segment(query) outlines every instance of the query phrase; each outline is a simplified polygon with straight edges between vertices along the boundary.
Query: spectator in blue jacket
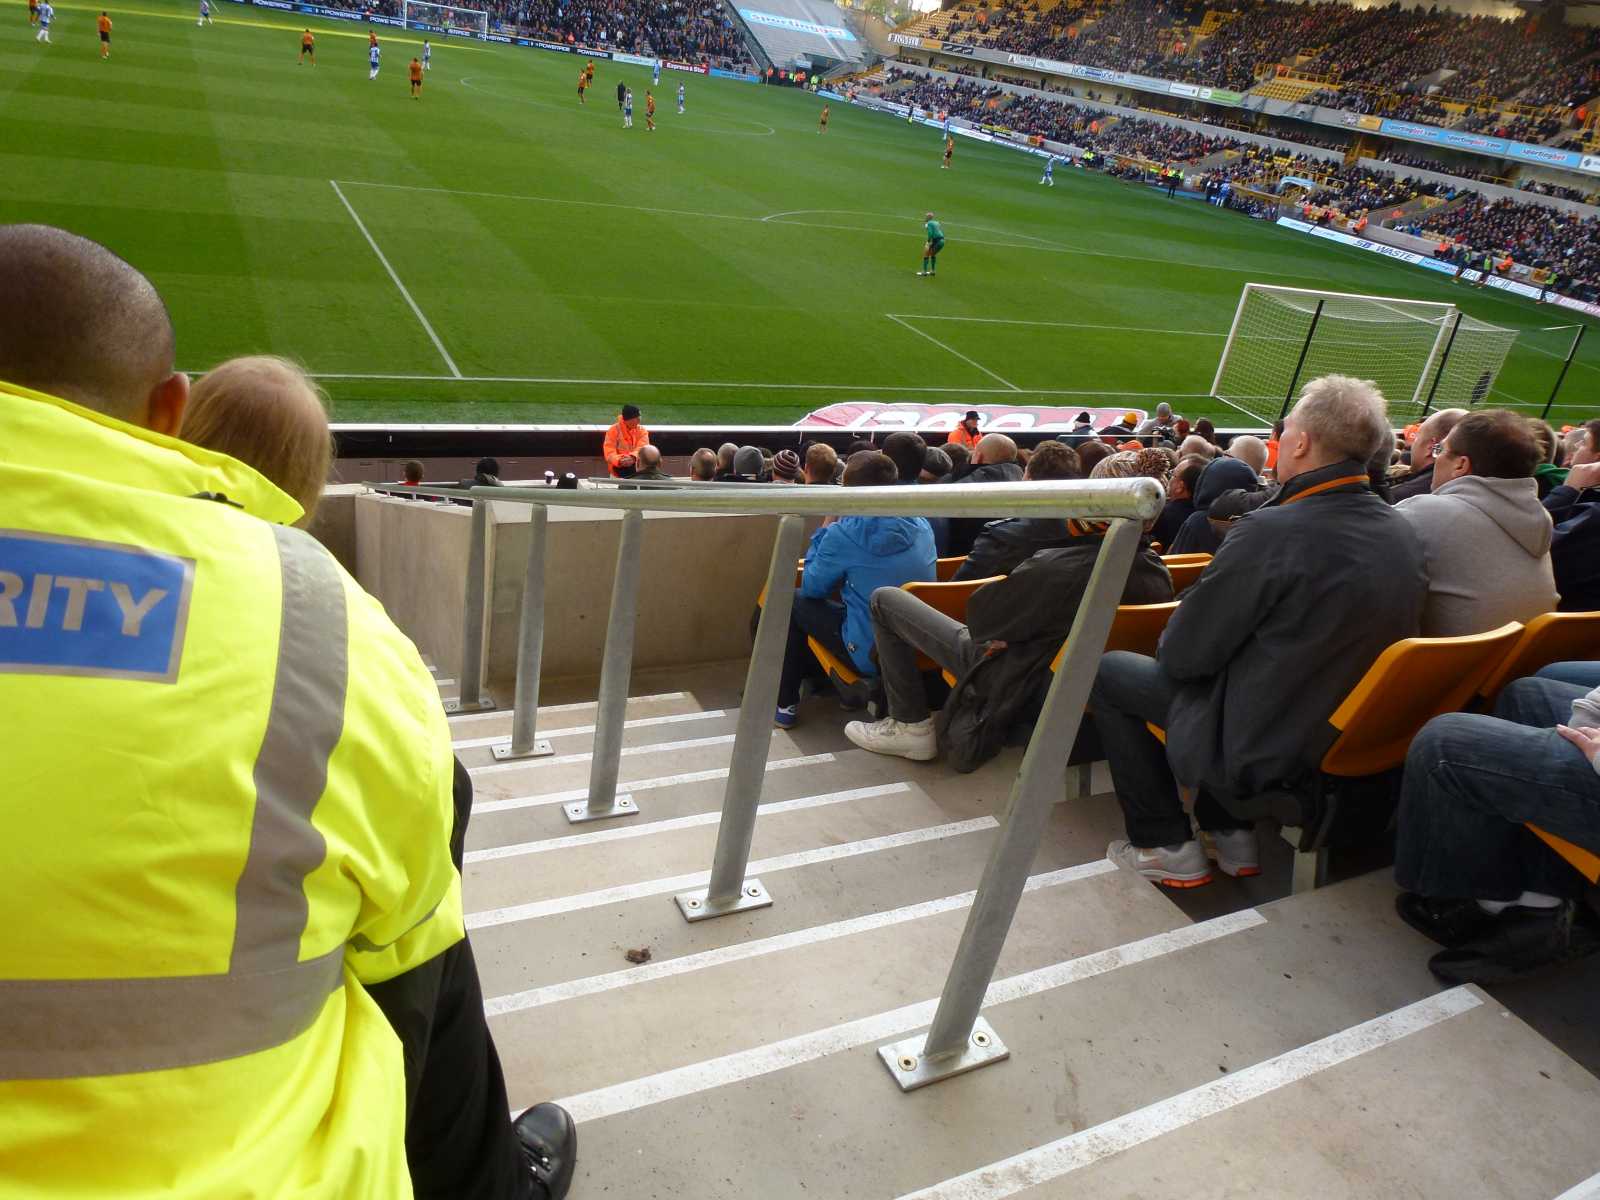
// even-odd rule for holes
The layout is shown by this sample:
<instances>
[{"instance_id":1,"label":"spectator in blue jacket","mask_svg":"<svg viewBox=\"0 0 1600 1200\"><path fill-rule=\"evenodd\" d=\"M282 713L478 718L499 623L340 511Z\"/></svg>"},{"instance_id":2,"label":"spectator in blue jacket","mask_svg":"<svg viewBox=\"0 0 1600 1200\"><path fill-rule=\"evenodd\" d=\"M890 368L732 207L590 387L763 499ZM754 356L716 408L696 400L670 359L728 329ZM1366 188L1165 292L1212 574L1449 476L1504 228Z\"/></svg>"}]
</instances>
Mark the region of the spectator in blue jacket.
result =
<instances>
[{"instance_id":1,"label":"spectator in blue jacket","mask_svg":"<svg viewBox=\"0 0 1600 1200\"><path fill-rule=\"evenodd\" d=\"M878 674L873 655L874 635L868 601L877 588L936 579L934 536L925 518L847 516L824 525L813 535L793 609L780 681L775 722L778 728L792 728L797 722L801 683L815 664L806 643L812 636L864 677ZM843 480L845 486L887 486L897 484L898 472L894 461L880 452L860 452L849 458Z\"/></svg>"},{"instance_id":2,"label":"spectator in blue jacket","mask_svg":"<svg viewBox=\"0 0 1600 1200\"><path fill-rule=\"evenodd\" d=\"M1554 533L1550 551L1561 611L1591 611L1600 609L1600 490L1600 435L1600 420L1587 423L1587 435L1574 453L1571 467L1564 482L1551 490L1542 502L1554 521Z\"/></svg>"}]
</instances>

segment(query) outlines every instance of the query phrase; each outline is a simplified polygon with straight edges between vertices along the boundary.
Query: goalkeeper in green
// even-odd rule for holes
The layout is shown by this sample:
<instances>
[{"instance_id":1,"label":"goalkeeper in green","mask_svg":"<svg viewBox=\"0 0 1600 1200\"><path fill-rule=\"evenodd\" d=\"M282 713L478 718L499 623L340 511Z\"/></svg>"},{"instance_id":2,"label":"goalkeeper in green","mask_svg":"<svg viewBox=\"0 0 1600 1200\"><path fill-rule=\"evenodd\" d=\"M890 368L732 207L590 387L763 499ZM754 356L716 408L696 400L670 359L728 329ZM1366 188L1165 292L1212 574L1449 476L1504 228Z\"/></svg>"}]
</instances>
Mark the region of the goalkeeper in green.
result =
<instances>
[{"instance_id":1,"label":"goalkeeper in green","mask_svg":"<svg viewBox=\"0 0 1600 1200\"><path fill-rule=\"evenodd\" d=\"M940 224L935 220L933 212L927 212L926 217L925 233L926 239L922 263L922 269L918 272L919 276L935 276L936 260L937 256L944 246L945 238Z\"/></svg>"}]
</instances>

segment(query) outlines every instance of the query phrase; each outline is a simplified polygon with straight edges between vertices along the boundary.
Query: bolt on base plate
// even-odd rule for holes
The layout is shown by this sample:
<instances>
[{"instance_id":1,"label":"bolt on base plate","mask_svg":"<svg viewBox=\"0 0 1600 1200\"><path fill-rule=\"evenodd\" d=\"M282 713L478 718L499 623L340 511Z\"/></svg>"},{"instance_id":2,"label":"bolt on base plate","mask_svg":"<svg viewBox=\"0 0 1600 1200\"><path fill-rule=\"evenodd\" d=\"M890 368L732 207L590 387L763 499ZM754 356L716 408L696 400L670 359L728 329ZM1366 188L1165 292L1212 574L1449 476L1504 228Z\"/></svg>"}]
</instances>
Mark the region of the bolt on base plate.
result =
<instances>
[{"instance_id":1,"label":"bolt on base plate","mask_svg":"<svg viewBox=\"0 0 1600 1200\"><path fill-rule=\"evenodd\" d=\"M986 1020L980 1016L975 1022L967 1044L960 1052L929 1059L922 1054L926 1033L899 1042L880 1047L877 1052L902 1091L906 1092L1009 1058L1009 1051Z\"/></svg>"},{"instance_id":2,"label":"bolt on base plate","mask_svg":"<svg viewBox=\"0 0 1600 1200\"><path fill-rule=\"evenodd\" d=\"M772 898L759 879L750 878L745 880L738 896L732 899L713 902L708 898L708 888L678 894L674 898L685 920L692 923L737 912L752 910L767 907L773 904Z\"/></svg>"},{"instance_id":3,"label":"bolt on base plate","mask_svg":"<svg viewBox=\"0 0 1600 1200\"><path fill-rule=\"evenodd\" d=\"M568 822L575 824L618 817L639 816L639 810L631 795L617 795L612 804L603 808L594 808L588 800L564 805L563 810Z\"/></svg>"},{"instance_id":4,"label":"bolt on base plate","mask_svg":"<svg viewBox=\"0 0 1600 1200\"><path fill-rule=\"evenodd\" d=\"M508 760L518 760L552 755L554 751L550 741L545 739L536 740L530 750L521 754L514 754L509 737L505 742L496 744L491 747L491 751L495 759L503 761Z\"/></svg>"},{"instance_id":5,"label":"bolt on base plate","mask_svg":"<svg viewBox=\"0 0 1600 1200\"><path fill-rule=\"evenodd\" d=\"M459 699L447 699L442 701L444 712L449 713L487 711L495 710L498 706L492 698L484 697L474 702L464 702Z\"/></svg>"}]
</instances>

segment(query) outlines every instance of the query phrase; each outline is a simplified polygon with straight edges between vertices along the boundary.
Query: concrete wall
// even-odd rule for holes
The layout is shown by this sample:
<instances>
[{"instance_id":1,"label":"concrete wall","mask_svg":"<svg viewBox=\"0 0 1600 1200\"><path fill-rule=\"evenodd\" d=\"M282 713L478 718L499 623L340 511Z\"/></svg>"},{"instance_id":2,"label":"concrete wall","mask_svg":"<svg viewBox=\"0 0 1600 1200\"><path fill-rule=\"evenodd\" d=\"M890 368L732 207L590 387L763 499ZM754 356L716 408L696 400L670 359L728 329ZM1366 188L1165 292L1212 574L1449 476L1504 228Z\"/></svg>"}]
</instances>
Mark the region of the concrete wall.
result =
<instances>
[{"instance_id":1,"label":"concrete wall","mask_svg":"<svg viewBox=\"0 0 1600 1200\"><path fill-rule=\"evenodd\" d=\"M634 660L635 668L666 667L749 656L749 619L767 571L777 518L646 514L642 556L642 582ZM459 674L470 513L465 506L408 501L367 494L355 498L357 579L384 604L391 617L448 676ZM546 622L543 675L553 677L596 674L602 660L621 514L552 507L546 570ZM493 503L488 574L492 582L484 678L505 695L515 675L521 596L529 543L530 509L523 504Z\"/></svg>"}]
</instances>

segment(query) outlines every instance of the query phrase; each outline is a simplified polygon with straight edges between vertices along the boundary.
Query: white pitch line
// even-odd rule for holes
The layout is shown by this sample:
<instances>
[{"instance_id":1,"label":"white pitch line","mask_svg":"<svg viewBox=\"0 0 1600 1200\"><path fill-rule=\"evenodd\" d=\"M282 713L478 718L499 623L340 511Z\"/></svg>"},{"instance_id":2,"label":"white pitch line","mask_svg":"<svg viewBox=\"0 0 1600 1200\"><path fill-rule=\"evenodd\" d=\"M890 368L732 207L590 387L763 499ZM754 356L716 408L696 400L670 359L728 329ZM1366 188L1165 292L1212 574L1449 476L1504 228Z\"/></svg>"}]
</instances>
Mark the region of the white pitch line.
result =
<instances>
[{"instance_id":1,"label":"white pitch line","mask_svg":"<svg viewBox=\"0 0 1600 1200\"><path fill-rule=\"evenodd\" d=\"M464 857L465 865L564 850L585 846L639 838L718 824L723 814L718 810L662 820L489 848L467 852ZM911 793L911 785L902 782L837 791L789 800L758 805L757 816L770 816L890 795Z\"/></svg>"},{"instance_id":2,"label":"white pitch line","mask_svg":"<svg viewBox=\"0 0 1600 1200\"><path fill-rule=\"evenodd\" d=\"M461 379L462 374L432 326L378 245L336 181L328 180L341 203L349 214L432 342L454 378Z\"/></svg>"},{"instance_id":3,"label":"white pitch line","mask_svg":"<svg viewBox=\"0 0 1600 1200\"><path fill-rule=\"evenodd\" d=\"M539 711L540 715L581 711L598 708L598 701L584 701L559 705L541 705ZM450 722L462 724L500 718L508 718L511 714L509 709L491 712L484 712L452 715L448 718ZM681 692L669 692L628 697L629 704L659 701L672 701L686 699L687 693Z\"/></svg>"},{"instance_id":4,"label":"white pitch line","mask_svg":"<svg viewBox=\"0 0 1600 1200\"><path fill-rule=\"evenodd\" d=\"M546 766L568 765L590 761L593 757L592 751L468 768L469 774L475 777ZM736 735L728 734L702 738L650 744L623 748L619 753L623 756L633 756L652 753L664 753L734 743Z\"/></svg>"},{"instance_id":5,"label":"white pitch line","mask_svg":"<svg viewBox=\"0 0 1600 1200\"><path fill-rule=\"evenodd\" d=\"M931 999L862 1019L559 1100L580 1124L751 1079L906 1034L931 1023L938 1001ZM1266 923L1257 911L1252 908L992 982L985 999L985 1006L1040 993L1215 940Z\"/></svg>"},{"instance_id":6,"label":"white pitch line","mask_svg":"<svg viewBox=\"0 0 1600 1200\"><path fill-rule=\"evenodd\" d=\"M1106 331L1226 338L1228 331L1212 331L1143 327L1018 319L928 314L887 314L895 317L910 320L929 320L1095 330Z\"/></svg>"},{"instance_id":7,"label":"white pitch line","mask_svg":"<svg viewBox=\"0 0 1600 1200\"><path fill-rule=\"evenodd\" d=\"M1427 1029L1479 1006L1483 1002L1467 988L1459 987L1435 995L1184 1092L1058 1140L904 1196L899 1200L1001 1200L1086 1167Z\"/></svg>"},{"instance_id":8,"label":"white pitch line","mask_svg":"<svg viewBox=\"0 0 1600 1200\"><path fill-rule=\"evenodd\" d=\"M519 922L693 889L705 885L711 876L709 870L653 880L467 914L464 924L468 930ZM997 819L988 816L788 854L748 863L747 875L769 874L958 836L998 827Z\"/></svg>"},{"instance_id":9,"label":"white pitch line","mask_svg":"<svg viewBox=\"0 0 1600 1200\"><path fill-rule=\"evenodd\" d=\"M485 1003L486 1015L493 1017L681 975L925 919L970 907L977 893L970 891L955 895L782 934L617 971L492 998ZM1117 866L1104 858L1080 865L1030 877L1025 883L1024 892L1036 891L1115 871Z\"/></svg>"},{"instance_id":10,"label":"white pitch line","mask_svg":"<svg viewBox=\"0 0 1600 1200\"><path fill-rule=\"evenodd\" d=\"M1102 389L1025 389L1010 385L1005 388L889 385L833 384L621 379L597 379L573 377L497 376L453 376L413 374L312 373L313 378L324 380L381 380L414 382L524 384L552 386L690 388L772 391L807 391L974 395L1096 396L1137 398L1206 399L1207 393L1139 392Z\"/></svg>"},{"instance_id":11,"label":"white pitch line","mask_svg":"<svg viewBox=\"0 0 1600 1200\"><path fill-rule=\"evenodd\" d=\"M1600 1173L1597 1173L1559 1195L1555 1200L1600 1200Z\"/></svg>"},{"instance_id":12,"label":"white pitch line","mask_svg":"<svg viewBox=\"0 0 1600 1200\"><path fill-rule=\"evenodd\" d=\"M1001 383L1014 392L1023 391L1008 380L985 367L980 363L912 325L891 313L884 313L886 317L972 366Z\"/></svg>"},{"instance_id":13,"label":"white pitch line","mask_svg":"<svg viewBox=\"0 0 1600 1200\"><path fill-rule=\"evenodd\" d=\"M652 727L725 717L731 715L730 711L718 709L629 720L624 721L623 729L631 729ZM503 735L456 740L452 742L452 748L457 750L477 748L508 742L511 735L507 733ZM538 729L537 736L545 739L595 733L596 725L590 724L552 729Z\"/></svg>"},{"instance_id":14,"label":"white pitch line","mask_svg":"<svg viewBox=\"0 0 1600 1200\"><path fill-rule=\"evenodd\" d=\"M472 813L478 815L525 808L562 804L588 798L587 786L558 792L481 802L473 804ZM620 783L619 787L628 793L723 779L729 775L731 769L723 767ZM822 753L785 759L768 761L766 772L823 764L835 761L833 753Z\"/></svg>"}]
</instances>

